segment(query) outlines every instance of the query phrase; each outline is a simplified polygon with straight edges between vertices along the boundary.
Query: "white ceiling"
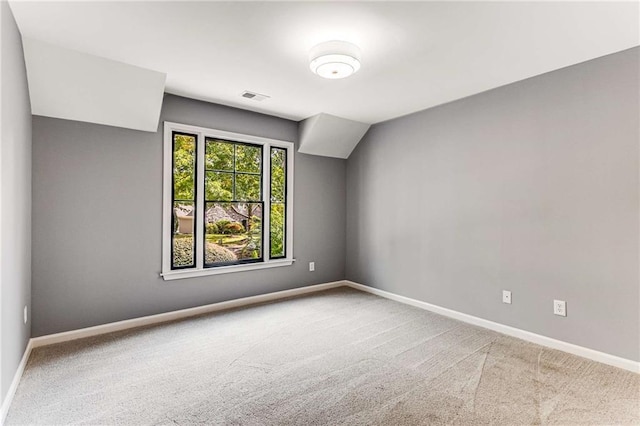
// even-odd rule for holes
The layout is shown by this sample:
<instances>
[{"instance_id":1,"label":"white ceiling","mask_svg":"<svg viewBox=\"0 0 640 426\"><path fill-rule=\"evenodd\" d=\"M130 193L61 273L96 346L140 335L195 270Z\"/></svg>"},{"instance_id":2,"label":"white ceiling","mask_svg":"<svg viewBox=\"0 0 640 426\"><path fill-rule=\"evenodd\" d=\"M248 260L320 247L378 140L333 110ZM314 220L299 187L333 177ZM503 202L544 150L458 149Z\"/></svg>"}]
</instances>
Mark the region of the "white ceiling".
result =
<instances>
[{"instance_id":1,"label":"white ceiling","mask_svg":"<svg viewBox=\"0 0 640 426\"><path fill-rule=\"evenodd\" d=\"M638 3L584 2L411 2L165 2L53 2L12 1L11 5L23 36L167 74L166 92L300 120L322 112L366 123L376 123L467 96L556 69L639 45ZM362 69L352 77L342 80L325 80L311 73L308 67L308 52L316 43L338 38L357 44L362 50ZM270 99L258 103L239 97L244 89L268 95Z\"/></svg>"}]
</instances>

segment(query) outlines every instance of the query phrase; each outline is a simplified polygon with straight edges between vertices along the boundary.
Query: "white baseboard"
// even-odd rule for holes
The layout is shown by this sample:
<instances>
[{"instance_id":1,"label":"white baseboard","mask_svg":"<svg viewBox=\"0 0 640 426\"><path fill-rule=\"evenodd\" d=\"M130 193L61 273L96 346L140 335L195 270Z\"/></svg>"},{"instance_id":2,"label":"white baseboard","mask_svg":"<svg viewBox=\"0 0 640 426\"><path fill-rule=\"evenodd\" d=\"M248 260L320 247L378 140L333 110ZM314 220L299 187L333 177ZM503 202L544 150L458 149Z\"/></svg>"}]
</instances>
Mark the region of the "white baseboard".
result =
<instances>
[{"instance_id":1,"label":"white baseboard","mask_svg":"<svg viewBox=\"0 0 640 426\"><path fill-rule=\"evenodd\" d=\"M634 361L548 337L498 323L435 305L353 282L345 279L345 284L352 288L406 304L423 309L448 317L505 334L517 338L544 346L566 352L605 364L624 369L636 373L640 373L640 362Z\"/></svg>"},{"instance_id":2,"label":"white baseboard","mask_svg":"<svg viewBox=\"0 0 640 426\"><path fill-rule=\"evenodd\" d=\"M3 425L30 355L33 348L109 333L117 331L176 320L213 312L272 301L330 289L347 285L343 281L325 283L242 298L186 309L121 321L75 330L32 338L29 341L10 387L0 409L0 425Z\"/></svg>"},{"instance_id":3,"label":"white baseboard","mask_svg":"<svg viewBox=\"0 0 640 426\"><path fill-rule=\"evenodd\" d=\"M0 408L0 425L4 425L5 420L24 371L33 347L31 338L26 346L25 351L19 364L7 393L4 399Z\"/></svg>"},{"instance_id":4,"label":"white baseboard","mask_svg":"<svg viewBox=\"0 0 640 426\"><path fill-rule=\"evenodd\" d=\"M201 306L126 320L80 329L37 337L31 339L32 347L34 348L108 333L180 319L186 318L203 314L276 300L325 290L346 285L343 281L331 282L253 296L242 298Z\"/></svg>"}]
</instances>

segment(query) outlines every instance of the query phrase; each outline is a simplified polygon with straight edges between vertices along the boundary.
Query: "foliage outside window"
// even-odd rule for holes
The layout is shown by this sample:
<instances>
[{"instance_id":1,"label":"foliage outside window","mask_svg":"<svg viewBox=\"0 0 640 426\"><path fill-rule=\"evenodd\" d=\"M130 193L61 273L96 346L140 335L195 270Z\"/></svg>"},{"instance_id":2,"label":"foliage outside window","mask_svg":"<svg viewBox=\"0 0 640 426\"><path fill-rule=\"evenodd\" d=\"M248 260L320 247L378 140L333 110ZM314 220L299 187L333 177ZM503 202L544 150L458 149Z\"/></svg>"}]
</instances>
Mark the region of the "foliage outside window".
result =
<instances>
[{"instance_id":1,"label":"foliage outside window","mask_svg":"<svg viewBox=\"0 0 640 426\"><path fill-rule=\"evenodd\" d=\"M172 177L173 189L172 205L174 213L174 219L172 223L172 229L174 236L172 251L172 268L178 268L195 267L195 240L193 236L196 195L195 177L196 171L196 135L173 132L173 173Z\"/></svg>"},{"instance_id":2,"label":"foliage outside window","mask_svg":"<svg viewBox=\"0 0 640 426\"><path fill-rule=\"evenodd\" d=\"M271 199L270 222L270 252L271 258L279 258L285 256L285 251L286 239L285 237L286 229L285 225L286 221L286 150L281 148L271 148L271 152L270 156L271 162L271 176L270 195Z\"/></svg>"},{"instance_id":3,"label":"foliage outside window","mask_svg":"<svg viewBox=\"0 0 640 426\"><path fill-rule=\"evenodd\" d=\"M170 149L170 176L165 175L165 184L170 181L170 220L165 220L165 226L170 227L169 244L164 245L163 275L166 279L181 270L184 276L205 275L204 270L224 269L228 272L233 269L221 267L255 264L277 266L285 261L292 262L290 243L289 192L290 164L288 156L291 143L169 123L165 123L165 150ZM169 160L165 151L165 167ZM238 136L237 141L227 136ZM165 190L165 206L168 194Z\"/></svg>"},{"instance_id":4,"label":"foliage outside window","mask_svg":"<svg viewBox=\"0 0 640 426\"><path fill-rule=\"evenodd\" d=\"M205 145L205 259L204 263L206 267L245 262L254 262L263 260L262 243L263 238L262 225L263 218L262 183L262 146L237 143L209 138L205 138Z\"/></svg>"}]
</instances>

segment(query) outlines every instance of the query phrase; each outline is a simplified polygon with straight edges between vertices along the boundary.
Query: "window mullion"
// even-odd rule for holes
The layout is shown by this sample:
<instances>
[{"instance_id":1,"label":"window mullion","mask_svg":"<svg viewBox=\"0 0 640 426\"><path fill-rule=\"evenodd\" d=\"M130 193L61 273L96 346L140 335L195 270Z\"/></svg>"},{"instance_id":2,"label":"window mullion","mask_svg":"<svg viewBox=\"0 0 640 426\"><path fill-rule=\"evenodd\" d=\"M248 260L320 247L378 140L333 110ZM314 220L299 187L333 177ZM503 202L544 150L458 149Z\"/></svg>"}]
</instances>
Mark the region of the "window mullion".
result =
<instances>
[{"instance_id":1,"label":"window mullion","mask_svg":"<svg viewBox=\"0 0 640 426\"><path fill-rule=\"evenodd\" d=\"M262 180L263 183L262 188L262 197L264 202L263 207L263 222L262 226L263 240L263 255L264 261L268 261L270 258L270 242L271 228L270 221L271 199L271 178L270 180L271 172L271 145L267 143L263 145L263 152L262 171L263 175Z\"/></svg>"},{"instance_id":2,"label":"window mullion","mask_svg":"<svg viewBox=\"0 0 640 426\"><path fill-rule=\"evenodd\" d=\"M202 269L204 266L204 246L205 198L205 141L203 133L199 133L197 141L196 170L197 174L196 179L196 203L195 224L194 235L196 243L196 269Z\"/></svg>"},{"instance_id":3,"label":"window mullion","mask_svg":"<svg viewBox=\"0 0 640 426\"><path fill-rule=\"evenodd\" d=\"M294 177L294 148L289 148L285 150L286 160L286 175L285 198L286 202L285 206L286 210L286 219L285 223L286 231L285 257L289 259L293 259L293 209L294 205L293 201Z\"/></svg>"}]
</instances>

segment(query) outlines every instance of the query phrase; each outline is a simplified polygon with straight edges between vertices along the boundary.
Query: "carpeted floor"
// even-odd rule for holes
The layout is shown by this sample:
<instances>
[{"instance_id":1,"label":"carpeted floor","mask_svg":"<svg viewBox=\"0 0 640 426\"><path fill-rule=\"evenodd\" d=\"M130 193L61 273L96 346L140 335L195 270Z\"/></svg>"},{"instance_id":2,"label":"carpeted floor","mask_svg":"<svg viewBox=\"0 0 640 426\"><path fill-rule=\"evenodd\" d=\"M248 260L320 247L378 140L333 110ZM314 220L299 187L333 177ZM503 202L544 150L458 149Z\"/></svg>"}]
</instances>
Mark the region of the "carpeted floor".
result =
<instances>
[{"instance_id":1,"label":"carpeted floor","mask_svg":"<svg viewBox=\"0 0 640 426\"><path fill-rule=\"evenodd\" d=\"M38 348L33 352L7 418L7 424L88 424L113 425L177 424L310 425L339 424L362 425L461 424L470 425L493 424L515 425L536 424L640 424L640 375L542 347L355 290L342 288L312 295L155 326Z\"/></svg>"}]
</instances>

